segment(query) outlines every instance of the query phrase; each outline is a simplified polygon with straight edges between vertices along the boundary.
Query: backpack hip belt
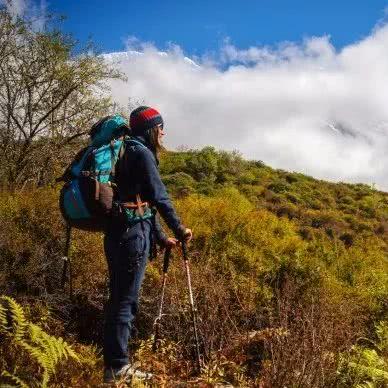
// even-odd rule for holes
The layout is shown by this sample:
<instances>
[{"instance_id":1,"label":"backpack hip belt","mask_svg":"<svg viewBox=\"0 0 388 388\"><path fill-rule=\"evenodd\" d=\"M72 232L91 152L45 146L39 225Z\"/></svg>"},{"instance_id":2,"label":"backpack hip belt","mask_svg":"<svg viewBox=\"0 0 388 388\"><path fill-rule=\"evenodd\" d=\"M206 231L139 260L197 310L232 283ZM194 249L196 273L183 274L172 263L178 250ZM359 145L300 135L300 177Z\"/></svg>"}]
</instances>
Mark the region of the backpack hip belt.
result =
<instances>
[{"instance_id":1,"label":"backpack hip belt","mask_svg":"<svg viewBox=\"0 0 388 388\"><path fill-rule=\"evenodd\" d=\"M148 202L142 202L139 194L137 194L136 197L136 202L120 202L120 205L125 208L128 209L137 209L138 215L142 217L144 214L144 210L150 207Z\"/></svg>"}]
</instances>

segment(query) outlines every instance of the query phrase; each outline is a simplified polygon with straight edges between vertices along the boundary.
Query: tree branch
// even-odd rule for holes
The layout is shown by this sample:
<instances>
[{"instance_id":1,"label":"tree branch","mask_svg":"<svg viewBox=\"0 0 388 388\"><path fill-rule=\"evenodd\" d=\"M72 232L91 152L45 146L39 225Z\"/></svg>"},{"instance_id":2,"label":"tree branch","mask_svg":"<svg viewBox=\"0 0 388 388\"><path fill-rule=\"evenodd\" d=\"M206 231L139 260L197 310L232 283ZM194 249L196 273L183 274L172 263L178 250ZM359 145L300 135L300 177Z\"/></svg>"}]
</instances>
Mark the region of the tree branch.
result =
<instances>
[{"instance_id":1,"label":"tree branch","mask_svg":"<svg viewBox=\"0 0 388 388\"><path fill-rule=\"evenodd\" d=\"M75 89L76 91L76 86L71 87L58 102L57 104L56 104L44 115L43 116L34 127L32 134L35 134L36 131L44 120L53 112L61 106L64 102L70 95Z\"/></svg>"}]
</instances>

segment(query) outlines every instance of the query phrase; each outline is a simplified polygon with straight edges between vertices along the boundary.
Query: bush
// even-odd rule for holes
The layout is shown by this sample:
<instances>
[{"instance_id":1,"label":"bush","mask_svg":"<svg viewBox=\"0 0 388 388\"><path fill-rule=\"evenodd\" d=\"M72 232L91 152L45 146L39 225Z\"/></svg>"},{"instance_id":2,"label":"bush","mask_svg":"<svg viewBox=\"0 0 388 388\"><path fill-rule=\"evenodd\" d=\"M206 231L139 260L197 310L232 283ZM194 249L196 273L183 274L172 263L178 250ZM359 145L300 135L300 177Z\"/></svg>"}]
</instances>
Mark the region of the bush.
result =
<instances>
[{"instance_id":1,"label":"bush","mask_svg":"<svg viewBox=\"0 0 388 388\"><path fill-rule=\"evenodd\" d=\"M172 193L180 198L174 202L184 222L194 230L194 239L189 250L195 301L198 307L200 340L206 367L201 382L219 383L224 372L232 379L233 372L243 377L234 379L236 384L274 386L289 384L318 387L334 385L339 381L337 371L343 371L346 381L349 370L341 367L340 354L347 354L361 336L373 339L372 324L386 319L386 301L388 297L388 264L386 260L385 229L374 235L373 230L386 223L382 205L378 210L379 218L365 218L354 198L355 213L346 215L323 198L337 198L337 186L299 175L296 181L289 183L284 172L249 164L249 172L239 167L222 183L216 183L222 162L229 158L209 149L203 153L217 162L209 164L215 180L194 180L196 151L164 156L168 159L166 180ZM101 234L74 231L71 249L73 273L74 297L70 301L60 288L60 277L63 266L64 227L57 207L58 193L57 188L42 188L24 192L1 192L0 211L0 280L1 292L17 296L35 311L36 323L53 335L66 335L66 339L76 350L82 349L101 367L101 362L97 355L102 337L103 308L106 298L106 267ZM163 318L163 345L158 355L152 355L149 348L159 297L161 277L161 263L156 261L148 266L137 323L139 343L132 354L134 359L156 369L165 381L181 382L191 373L192 337L186 280L178 250L171 265L165 302L166 314ZM75 386L93 385L101 376L92 372L80 377L71 367L69 373L58 374ZM286 193L275 193L265 188L272 182L284 182L293 190ZM175 171L173 162L175 155L183 167L191 157L190 172ZM355 189L340 184L340 194L355 198ZM320 196L322 211L309 208L316 196ZM249 182L252 177L263 179L261 186ZM184 196L180 189L192 188ZM252 174L250 179L244 181L245 174ZM48 310L57 318L48 318ZM292 195L299 200L295 204Z\"/></svg>"}]
</instances>

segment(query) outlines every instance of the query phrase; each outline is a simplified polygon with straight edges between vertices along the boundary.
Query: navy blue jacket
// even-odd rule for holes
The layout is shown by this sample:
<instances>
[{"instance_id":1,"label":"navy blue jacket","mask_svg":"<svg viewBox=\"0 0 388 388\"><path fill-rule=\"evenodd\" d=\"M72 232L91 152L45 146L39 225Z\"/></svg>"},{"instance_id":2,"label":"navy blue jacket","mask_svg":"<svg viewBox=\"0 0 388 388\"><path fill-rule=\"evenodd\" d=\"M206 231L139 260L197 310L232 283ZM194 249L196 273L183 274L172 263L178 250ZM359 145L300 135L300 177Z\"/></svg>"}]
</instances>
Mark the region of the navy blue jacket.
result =
<instances>
[{"instance_id":1,"label":"navy blue jacket","mask_svg":"<svg viewBox=\"0 0 388 388\"><path fill-rule=\"evenodd\" d=\"M142 145L132 142L127 142L125 152L118 165L117 174L117 181L120 201L136 201L136 194L140 194L141 200L148 202L157 210L167 225L173 232L178 239L182 239L184 234L185 228L180 221L169 197L166 188L161 179L158 168L159 162L143 137L138 136L131 138ZM156 216L154 223L155 236L158 243L163 244L166 238Z\"/></svg>"}]
</instances>

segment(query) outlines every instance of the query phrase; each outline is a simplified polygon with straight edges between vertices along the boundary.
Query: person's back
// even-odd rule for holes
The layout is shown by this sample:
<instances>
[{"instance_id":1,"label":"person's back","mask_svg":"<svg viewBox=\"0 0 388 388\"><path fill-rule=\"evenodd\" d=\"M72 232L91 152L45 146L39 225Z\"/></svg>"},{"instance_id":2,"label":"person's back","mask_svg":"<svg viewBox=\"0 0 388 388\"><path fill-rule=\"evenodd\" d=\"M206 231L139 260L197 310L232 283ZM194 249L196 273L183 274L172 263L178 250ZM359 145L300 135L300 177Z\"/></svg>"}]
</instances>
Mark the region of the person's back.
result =
<instances>
[{"instance_id":1,"label":"person's back","mask_svg":"<svg viewBox=\"0 0 388 388\"><path fill-rule=\"evenodd\" d=\"M146 146L147 142L144 137L140 136L132 137L133 140L128 142L126 147L126 151L122 158L118 172L118 184L120 201L136 201L136 196L139 195L142 201L147 202L158 211L165 221L170 229L175 233L176 237L181 239L185 231L177 217L164 185L161 181L157 166L158 162L156 155Z\"/></svg>"},{"instance_id":2,"label":"person's back","mask_svg":"<svg viewBox=\"0 0 388 388\"><path fill-rule=\"evenodd\" d=\"M150 377L145 373L135 371L128 363L128 341L130 337L131 325L138 309L138 303L139 293L144 276L147 259L150 253L153 241L157 242L162 246L174 246L178 240L190 240L192 236L191 230L184 227L181 223L168 196L166 189L160 178L158 170L157 152L161 145L161 139L164 134L163 129L163 121L159 113L154 109L146 107L140 107L131 113L130 123L132 134L131 140L127 141L125 151L117 167L118 203L122 204L117 211L106 231L104 242L110 277L110 296L106 311L104 346L104 361L105 365L104 382L111 382L116 377L125 377L134 373L143 378ZM167 225L173 232L177 238L167 238L163 232L156 217L156 210L160 213Z\"/></svg>"}]
</instances>

